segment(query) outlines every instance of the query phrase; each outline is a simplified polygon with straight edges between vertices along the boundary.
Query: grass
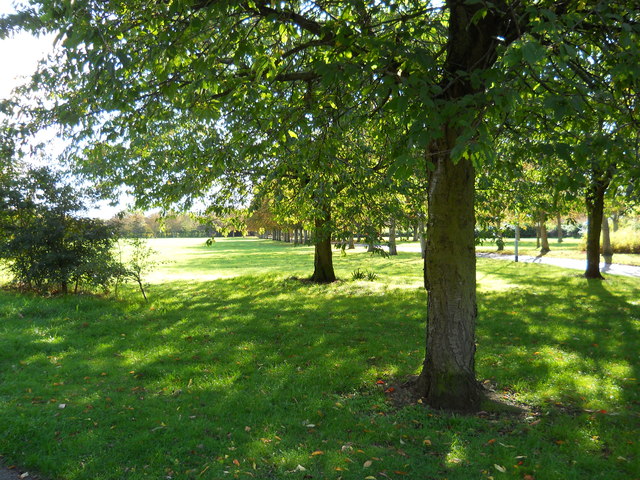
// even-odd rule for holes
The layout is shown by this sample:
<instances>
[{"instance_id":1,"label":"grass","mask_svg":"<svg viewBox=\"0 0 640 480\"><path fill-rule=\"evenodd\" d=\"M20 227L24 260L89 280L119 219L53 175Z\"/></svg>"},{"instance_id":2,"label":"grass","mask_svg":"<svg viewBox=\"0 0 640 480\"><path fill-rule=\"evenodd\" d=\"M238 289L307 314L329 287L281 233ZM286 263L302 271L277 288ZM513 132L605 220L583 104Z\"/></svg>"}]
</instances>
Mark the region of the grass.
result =
<instances>
[{"instance_id":1,"label":"grass","mask_svg":"<svg viewBox=\"0 0 640 480\"><path fill-rule=\"evenodd\" d=\"M588 282L573 272L548 266L485 260L478 260L478 377L504 396L530 406L526 416L500 415L459 416L438 412L419 404L396 410L383 392L392 382L418 372L423 355L426 295L421 288L421 260L415 252L388 259L368 256L362 249L335 258L337 274L343 281L329 285L310 285L289 277L310 275L313 249L251 239L225 239L208 248L199 240L159 240L152 242L165 262L151 278L150 303L145 304L133 288L123 291L119 299L87 296L42 298L0 291L0 451L8 461L57 479L212 479L235 478L278 479L469 479L473 478L640 479L640 393L639 389L640 281L613 276L604 282ZM351 281L351 272L359 268L377 273L375 281Z\"/></svg>"},{"instance_id":2,"label":"grass","mask_svg":"<svg viewBox=\"0 0 640 480\"><path fill-rule=\"evenodd\" d=\"M584 241L578 238L564 238L562 243L559 244L555 238L549 238L549 244L551 251L544 256L549 257L553 257L586 260L586 254L583 249ZM505 249L501 252L497 252L497 246L490 240L485 240L482 245L477 246L477 251L482 252L500 253L506 255L513 255L515 251L515 239L505 238ZM536 247L536 238L521 238L519 242L519 255L537 256L540 255L540 248ZM640 266L640 254L629 254L615 253L613 256L613 263Z\"/></svg>"}]
</instances>

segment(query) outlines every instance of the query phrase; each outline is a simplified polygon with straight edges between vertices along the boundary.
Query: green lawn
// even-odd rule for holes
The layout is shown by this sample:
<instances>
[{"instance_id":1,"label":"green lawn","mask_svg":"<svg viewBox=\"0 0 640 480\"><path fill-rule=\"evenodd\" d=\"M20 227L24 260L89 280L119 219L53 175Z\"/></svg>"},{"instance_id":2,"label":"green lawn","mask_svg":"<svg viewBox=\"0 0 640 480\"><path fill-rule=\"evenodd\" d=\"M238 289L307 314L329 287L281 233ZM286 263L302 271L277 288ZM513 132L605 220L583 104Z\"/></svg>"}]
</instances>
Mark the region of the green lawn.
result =
<instances>
[{"instance_id":1,"label":"green lawn","mask_svg":"<svg viewBox=\"0 0 640 480\"><path fill-rule=\"evenodd\" d=\"M640 357L640 280L610 276L605 282L588 282L573 271L546 266L479 259L478 264L479 302L477 376L506 398L526 404L529 411L521 416L498 414L467 416L439 413L419 404L395 409L383 391L396 380L418 372L423 355L426 293L421 289L422 263L417 253L403 253L394 258L371 257L362 249L335 256L337 275L343 280L331 285L311 285L292 278L311 274L314 249L252 239L224 239L207 248L201 240L153 240L163 264L150 278L148 305L132 287L124 289L118 299L87 296L43 299L0 290L0 451L8 463L39 471L53 479L394 479L640 479ZM377 273L376 281L351 281L351 272L358 268Z\"/></svg>"}]
</instances>

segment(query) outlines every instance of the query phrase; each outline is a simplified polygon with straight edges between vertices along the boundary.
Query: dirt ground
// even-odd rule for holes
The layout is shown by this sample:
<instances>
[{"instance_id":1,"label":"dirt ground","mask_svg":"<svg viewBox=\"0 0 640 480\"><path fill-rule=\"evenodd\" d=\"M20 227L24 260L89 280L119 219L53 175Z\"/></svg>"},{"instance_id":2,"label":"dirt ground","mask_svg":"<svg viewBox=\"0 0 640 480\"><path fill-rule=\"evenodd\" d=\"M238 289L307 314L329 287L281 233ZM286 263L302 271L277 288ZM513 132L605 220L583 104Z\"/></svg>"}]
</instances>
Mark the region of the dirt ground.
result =
<instances>
[{"instance_id":1,"label":"dirt ground","mask_svg":"<svg viewBox=\"0 0 640 480\"><path fill-rule=\"evenodd\" d=\"M8 468L11 466L7 466L0 458L0 480L45 480L41 477L26 471L20 469L16 467Z\"/></svg>"}]
</instances>

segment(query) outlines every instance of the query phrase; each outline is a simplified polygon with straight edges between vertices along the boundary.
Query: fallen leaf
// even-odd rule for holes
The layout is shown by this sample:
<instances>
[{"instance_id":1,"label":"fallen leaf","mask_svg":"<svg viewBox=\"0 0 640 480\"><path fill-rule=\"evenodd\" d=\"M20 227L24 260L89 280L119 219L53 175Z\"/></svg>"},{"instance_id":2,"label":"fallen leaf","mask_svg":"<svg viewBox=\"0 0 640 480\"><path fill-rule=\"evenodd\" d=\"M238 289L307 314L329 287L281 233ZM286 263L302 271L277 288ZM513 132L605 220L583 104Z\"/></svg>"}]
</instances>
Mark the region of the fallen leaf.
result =
<instances>
[{"instance_id":1,"label":"fallen leaf","mask_svg":"<svg viewBox=\"0 0 640 480\"><path fill-rule=\"evenodd\" d=\"M370 460L368 460L364 462L363 467L365 468L369 468L372 464L373 462Z\"/></svg>"},{"instance_id":2,"label":"fallen leaf","mask_svg":"<svg viewBox=\"0 0 640 480\"><path fill-rule=\"evenodd\" d=\"M506 473L506 468L500 465L496 464L494 464L495 469L503 473Z\"/></svg>"},{"instance_id":3,"label":"fallen leaf","mask_svg":"<svg viewBox=\"0 0 640 480\"><path fill-rule=\"evenodd\" d=\"M376 383L376 384L381 385L385 384L385 382L381 380L378 380Z\"/></svg>"},{"instance_id":4,"label":"fallen leaf","mask_svg":"<svg viewBox=\"0 0 640 480\"><path fill-rule=\"evenodd\" d=\"M240 462L236 459L234 459L232 463L237 466L240 466Z\"/></svg>"},{"instance_id":5,"label":"fallen leaf","mask_svg":"<svg viewBox=\"0 0 640 480\"><path fill-rule=\"evenodd\" d=\"M487 441L488 446L489 445L491 445L495 443L496 441L496 439L493 439L493 438Z\"/></svg>"},{"instance_id":6,"label":"fallen leaf","mask_svg":"<svg viewBox=\"0 0 640 480\"><path fill-rule=\"evenodd\" d=\"M324 452L320 450L317 450L313 452L310 454L313 456L323 455L324 453Z\"/></svg>"},{"instance_id":7,"label":"fallen leaf","mask_svg":"<svg viewBox=\"0 0 640 480\"><path fill-rule=\"evenodd\" d=\"M431 446L432 444L431 440L427 439L426 438L423 442L424 445L427 446Z\"/></svg>"},{"instance_id":8,"label":"fallen leaf","mask_svg":"<svg viewBox=\"0 0 640 480\"><path fill-rule=\"evenodd\" d=\"M394 387L391 387L389 388L384 392L388 393L392 393L396 390L395 389Z\"/></svg>"},{"instance_id":9,"label":"fallen leaf","mask_svg":"<svg viewBox=\"0 0 640 480\"><path fill-rule=\"evenodd\" d=\"M246 431L244 432L249 432L251 431L251 427L247 426L245 426L244 430Z\"/></svg>"}]
</instances>

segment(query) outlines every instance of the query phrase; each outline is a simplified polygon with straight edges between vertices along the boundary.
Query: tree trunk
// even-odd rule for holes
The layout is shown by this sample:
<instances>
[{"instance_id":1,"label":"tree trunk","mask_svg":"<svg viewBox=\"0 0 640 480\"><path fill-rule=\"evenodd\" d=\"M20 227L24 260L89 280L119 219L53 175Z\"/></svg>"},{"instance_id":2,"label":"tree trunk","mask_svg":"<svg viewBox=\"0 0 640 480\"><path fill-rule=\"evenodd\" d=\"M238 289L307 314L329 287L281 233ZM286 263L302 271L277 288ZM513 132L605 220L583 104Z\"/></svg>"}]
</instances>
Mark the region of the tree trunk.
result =
<instances>
[{"instance_id":1,"label":"tree trunk","mask_svg":"<svg viewBox=\"0 0 640 480\"><path fill-rule=\"evenodd\" d=\"M354 236L352 235L351 234L348 245L348 249L355 249L355 247Z\"/></svg>"},{"instance_id":2,"label":"tree trunk","mask_svg":"<svg viewBox=\"0 0 640 480\"><path fill-rule=\"evenodd\" d=\"M426 355L422 371L416 383L418 391L431 407L474 412L479 407L481 390L475 378L475 321L477 313L476 302L476 266L474 232L475 223L474 206L474 168L469 160L463 158L455 164L449 159L450 143L443 147L439 145L435 146L432 158L437 163L429 181L429 205L427 231L427 248L425 262L425 283L428 293Z\"/></svg>"},{"instance_id":3,"label":"tree trunk","mask_svg":"<svg viewBox=\"0 0 640 480\"><path fill-rule=\"evenodd\" d=\"M541 252L540 250L541 255L544 255L550 251L550 247L549 244L547 231L546 226L546 216L543 212L540 217L539 226L540 224L540 236Z\"/></svg>"},{"instance_id":4,"label":"tree trunk","mask_svg":"<svg viewBox=\"0 0 640 480\"><path fill-rule=\"evenodd\" d=\"M426 244L426 236L424 230L424 224L423 220L419 220L418 226L419 232L418 232L421 250L421 258L425 260Z\"/></svg>"},{"instance_id":5,"label":"tree trunk","mask_svg":"<svg viewBox=\"0 0 640 480\"><path fill-rule=\"evenodd\" d=\"M328 205L324 205L320 218L315 218L315 227L314 238L315 244L314 271L310 281L317 283L330 283L336 281L332 260L332 255L330 213Z\"/></svg>"},{"instance_id":6,"label":"tree trunk","mask_svg":"<svg viewBox=\"0 0 640 480\"><path fill-rule=\"evenodd\" d=\"M617 232L617 231L619 227L619 214L620 213L616 212L612 215L611 220L612 218L612 228L613 232Z\"/></svg>"},{"instance_id":7,"label":"tree trunk","mask_svg":"<svg viewBox=\"0 0 640 480\"><path fill-rule=\"evenodd\" d=\"M391 217L390 221L389 232L389 256L398 256L397 250L396 241L396 222L395 218Z\"/></svg>"},{"instance_id":8,"label":"tree trunk","mask_svg":"<svg viewBox=\"0 0 640 480\"><path fill-rule=\"evenodd\" d=\"M586 250L587 264L584 276L590 279L604 279L599 270L600 252L600 237L603 218L604 204L604 196L611 180L613 173L613 167L610 167L606 172L602 169L594 168L591 173L591 177L587 186L586 193L586 204L588 216L588 225Z\"/></svg>"},{"instance_id":9,"label":"tree trunk","mask_svg":"<svg viewBox=\"0 0 640 480\"><path fill-rule=\"evenodd\" d=\"M540 223L538 222L535 228L536 234L536 249L542 248L541 247L541 240Z\"/></svg>"},{"instance_id":10,"label":"tree trunk","mask_svg":"<svg viewBox=\"0 0 640 480\"><path fill-rule=\"evenodd\" d=\"M605 265L611 265L612 263L613 251L610 238L610 231L609 227L608 218L603 215L602 224L602 248L604 260Z\"/></svg>"},{"instance_id":11,"label":"tree trunk","mask_svg":"<svg viewBox=\"0 0 640 480\"><path fill-rule=\"evenodd\" d=\"M454 163L450 157L462 134L467 133L480 118L482 105L476 109L471 99L485 89L482 82L471 82L474 76L490 69L496 60L498 47L503 39L509 42L518 38L520 32L509 8L496 8L496 3L470 2L463 0L446 0L445 5L449 12L446 57L443 63L441 85L446 108L440 108L438 114L442 116L442 136L429 145L430 162L434 168L429 170L427 240L425 283L428 291L426 353L422 371L414 385L417 391L431 407L465 411L478 411L483 392L475 377L476 268L475 245L474 185L475 170L469 158L461 158Z\"/></svg>"},{"instance_id":12,"label":"tree trunk","mask_svg":"<svg viewBox=\"0 0 640 480\"><path fill-rule=\"evenodd\" d=\"M370 253L374 252L375 250L375 240L372 234L372 236L369 240L367 252Z\"/></svg>"},{"instance_id":13,"label":"tree trunk","mask_svg":"<svg viewBox=\"0 0 640 480\"><path fill-rule=\"evenodd\" d=\"M558 212L556 216L557 228L557 243L562 243L563 241L563 236L562 223L561 214Z\"/></svg>"},{"instance_id":14,"label":"tree trunk","mask_svg":"<svg viewBox=\"0 0 640 480\"><path fill-rule=\"evenodd\" d=\"M499 222L495 225L496 237L495 242L497 247L497 251L499 252L504 251L505 244L503 236L503 230L502 230L500 222Z\"/></svg>"},{"instance_id":15,"label":"tree trunk","mask_svg":"<svg viewBox=\"0 0 640 480\"><path fill-rule=\"evenodd\" d=\"M417 223L413 228L413 236L412 241L415 242L419 240L419 234L418 232L419 228Z\"/></svg>"}]
</instances>

